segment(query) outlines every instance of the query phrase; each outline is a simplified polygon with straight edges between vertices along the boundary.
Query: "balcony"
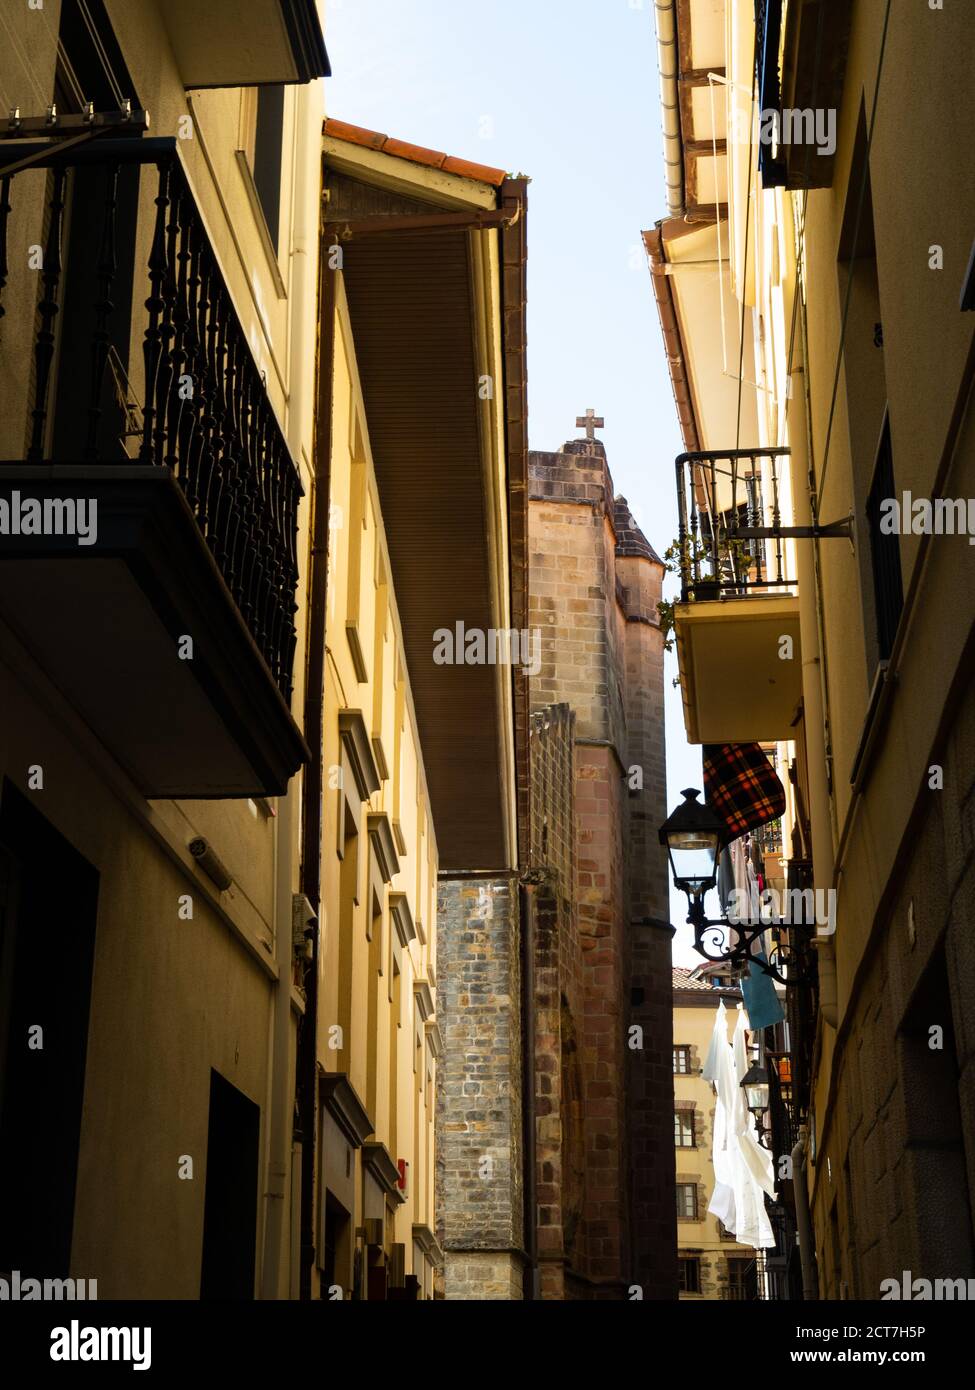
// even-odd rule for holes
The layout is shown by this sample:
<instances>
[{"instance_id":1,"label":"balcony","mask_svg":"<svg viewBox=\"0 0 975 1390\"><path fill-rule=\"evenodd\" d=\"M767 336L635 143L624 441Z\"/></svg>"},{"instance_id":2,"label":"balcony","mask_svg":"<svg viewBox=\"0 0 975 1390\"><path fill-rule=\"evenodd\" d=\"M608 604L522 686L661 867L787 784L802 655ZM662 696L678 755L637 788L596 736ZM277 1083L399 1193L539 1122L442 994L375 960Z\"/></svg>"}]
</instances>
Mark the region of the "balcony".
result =
<instances>
[{"instance_id":1,"label":"balcony","mask_svg":"<svg viewBox=\"0 0 975 1390\"><path fill-rule=\"evenodd\" d=\"M755 537L750 531L780 532L789 494L785 470L788 449L688 453L676 461L679 522L680 601L675 605L675 633L688 739L691 743L760 742L791 738L795 713L801 697L801 655L794 557L791 541L780 533Z\"/></svg>"},{"instance_id":2,"label":"balcony","mask_svg":"<svg viewBox=\"0 0 975 1390\"><path fill-rule=\"evenodd\" d=\"M331 75L316 0L249 0L243 5L236 0L166 0L160 7L185 88L202 88L304 83Z\"/></svg>"},{"instance_id":3,"label":"balcony","mask_svg":"<svg viewBox=\"0 0 975 1390\"><path fill-rule=\"evenodd\" d=\"M95 140L86 150L0 144L0 166L34 162L0 183L0 267L19 266L0 305L5 342L30 344L30 354L5 355L8 364L24 361L20 392L10 369L0 421L6 445L23 441L23 455L0 463L0 616L146 797L216 798L279 794L309 754L289 709L296 638L297 526L300 480L172 141L112 138ZM45 228L40 275L6 239L17 213Z\"/></svg>"}]
</instances>

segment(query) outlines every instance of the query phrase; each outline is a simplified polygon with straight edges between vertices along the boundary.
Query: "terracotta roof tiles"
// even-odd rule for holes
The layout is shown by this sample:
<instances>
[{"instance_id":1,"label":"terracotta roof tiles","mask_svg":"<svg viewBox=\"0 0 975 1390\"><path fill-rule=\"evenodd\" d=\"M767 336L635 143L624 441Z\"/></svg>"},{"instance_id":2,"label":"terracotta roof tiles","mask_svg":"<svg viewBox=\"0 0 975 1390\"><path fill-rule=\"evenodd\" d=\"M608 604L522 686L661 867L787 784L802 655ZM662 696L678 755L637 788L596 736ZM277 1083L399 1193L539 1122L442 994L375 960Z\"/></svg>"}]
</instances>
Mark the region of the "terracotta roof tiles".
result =
<instances>
[{"instance_id":1,"label":"terracotta roof tiles","mask_svg":"<svg viewBox=\"0 0 975 1390\"><path fill-rule=\"evenodd\" d=\"M674 989L691 990L702 990L711 994L715 993L713 987L704 981L691 977L691 971L685 968L672 966L672 984Z\"/></svg>"},{"instance_id":2,"label":"terracotta roof tiles","mask_svg":"<svg viewBox=\"0 0 975 1390\"><path fill-rule=\"evenodd\" d=\"M384 134L328 117L324 124L324 133L332 138L378 151L386 154L462 177L499 187L507 177L506 171L466 160L390 137Z\"/></svg>"}]
</instances>

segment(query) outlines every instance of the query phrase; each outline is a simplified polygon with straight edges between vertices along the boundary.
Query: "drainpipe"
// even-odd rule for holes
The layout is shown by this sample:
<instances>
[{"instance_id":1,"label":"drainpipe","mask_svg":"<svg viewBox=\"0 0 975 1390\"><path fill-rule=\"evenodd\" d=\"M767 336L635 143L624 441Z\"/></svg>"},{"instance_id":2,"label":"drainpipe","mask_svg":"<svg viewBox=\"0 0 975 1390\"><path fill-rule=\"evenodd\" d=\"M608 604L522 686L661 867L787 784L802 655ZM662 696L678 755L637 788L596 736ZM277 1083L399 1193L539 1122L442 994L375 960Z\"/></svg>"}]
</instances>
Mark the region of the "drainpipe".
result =
<instances>
[{"instance_id":1,"label":"drainpipe","mask_svg":"<svg viewBox=\"0 0 975 1390\"><path fill-rule=\"evenodd\" d=\"M664 143L664 157L666 192L668 212L671 216L682 216L684 212L683 158L680 125L678 84L679 66L676 13L674 0L657 0L655 11L661 114Z\"/></svg>"},{"instance_id":2,"label":"drainpipe","mask_svg":"<svg viewBox=\"0 0 975 1390\"><path fill-rule=\"evenodd\" d=\"M294 780L287 794L278 800L275 824L275 888L274 911L275 956L278 972L271 1025L269 1142L261 1297L267 1300L290 1297L290 1239L285 1240L286 1222L290 1222L290 1179L292 1164L294 1093L291 1071L291 990L293 970L293 870L296 828L296 793ZM318 85L296 93L296 134L292 175L293 234L288 307L290 348L288 372L287 435L290 453L300 467L307 422L309 378L306 345L316 328L311 321L312 284L311 275L314 264L315 197L302 173L319 158L315 145L319 124L312 95L319 91Z\"/></svg>"},{"instance_id":3,"label":"drainpipe","mask_svg":"<svg viewBox=\"0 0 975 1390\"><path fill-rule=\"evenodd\" d=\"M800 1254L804 1300L817 1300L819 1296L816 1263L812 1237L805 1163L807 1140L807 1129L803 1125L799 1131L799 1139L791 1152L793 1193L795 1202L797 1232Z\"/></svg>"},{"instance_id":4,"label":"drainpipe","mask_svg":"<svg viewBox=\"0 0 975 1390\"><path fill-rule=\"evenodd\" d=\"M311 941L311 952L305 974L305 1013L299 1029L296 1088L301 1140L299 1299L310 1300L315 1259L315 1169L318 1090L317 1025L321 927L321 869L326 599L327 574L335 299L328 278L327 258L319 256L316 324L321 324L316 363L317 397L314 422L312 511L304 723L304 735L313 754L305 773L302 806L301 853L301 889L318 919ZM324 201L320 202L316 235L321 238Z\"/></svg>"},{"instance_id":5,"label":"drainpipe","mask_svg":"<svg viewBox=\"0 0 975 1390\"><path fill-rule=\"evenodd\" d=\"M294 794L291 790L278 800L275 824L275 900L274 913L275 957L279 976L275 985L270 1045L270 1072L269 1145L266 1176L264 1249L260 1298L267 1300L286 1298L290 1295L290 1279L282 1277L289 1267L284 1237L291 1165L293 1098L290 1069L292 954L292 865L294 842Z\"/></svg>"}]
</instances>

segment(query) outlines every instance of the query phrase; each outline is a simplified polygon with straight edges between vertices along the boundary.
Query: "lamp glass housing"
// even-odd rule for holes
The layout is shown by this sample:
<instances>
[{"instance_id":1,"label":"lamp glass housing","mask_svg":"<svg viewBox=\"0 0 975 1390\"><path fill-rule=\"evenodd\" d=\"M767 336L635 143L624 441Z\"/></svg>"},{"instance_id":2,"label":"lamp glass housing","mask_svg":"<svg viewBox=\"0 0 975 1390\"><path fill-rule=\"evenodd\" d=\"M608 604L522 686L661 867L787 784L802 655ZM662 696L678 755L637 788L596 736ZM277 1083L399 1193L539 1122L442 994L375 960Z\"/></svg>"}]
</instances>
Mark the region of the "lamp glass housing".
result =
<instances>
[{"instance_id":1,"label":"lamp glass housing","mask_svg":"<svg viewBox=\"0 0 975 1390\"><path fill-rule=\"evenodd\" d=\"M667 837L669 854L674 881L678 888L694 896L700 896L716 883L716 867L719 849L719 835L713 831L690 829L686 830L678 829L669 831Z\"/></svg>"},{"instance_id":2,"label":"lamp glass housing","mask_svg":"<svg viewBox=\"0 0 975 1390\"><path fill-rule=\"evenodd\" d=\"M765 1069L756 1065L750 1068L741 1082L742 1087L745 1092L747 1107L752 1114L757 1116L767 1110L769 1105L769 1086L768 1075Z\"/></svg>"}]
</instances>

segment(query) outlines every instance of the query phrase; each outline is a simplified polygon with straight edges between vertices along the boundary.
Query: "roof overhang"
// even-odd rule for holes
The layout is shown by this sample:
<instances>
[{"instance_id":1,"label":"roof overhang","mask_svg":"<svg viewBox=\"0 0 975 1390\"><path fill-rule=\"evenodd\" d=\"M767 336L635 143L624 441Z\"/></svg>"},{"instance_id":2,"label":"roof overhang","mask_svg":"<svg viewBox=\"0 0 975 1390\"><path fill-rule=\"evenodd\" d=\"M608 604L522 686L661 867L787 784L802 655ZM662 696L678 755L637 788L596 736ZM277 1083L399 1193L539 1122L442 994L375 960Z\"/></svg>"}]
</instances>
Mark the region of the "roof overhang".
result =
<instances>
[{"instance_id":1,"label":"roof overhang","mask_svg":"<svg viewBox=\"0 0 975 1390\"><path fill-rule=\"evenodd\" d=\"M688 451L730 445L738 439L749 440L759 437L755 390L750 386L754 371L753 315L743 311L732 289L727 222L696 225L677 219L666 219L644 235L682 434ZM739 400L739 360L745 380Z\"/></svg>"},{"instance_id":2,"label":"roof overhang","mask_svg":"<svg viewBox=\"0 0 975 1390\"><path fill-rule=\"evenodd\" d=\"M326 245L341 244L343 277L390 560L442 869L503 869L517 864L519 815L527 788L527 739L515 739L516 713L528 723L524 676L507 664L464 663L467 633L527 627L525 602L526 474L524 235L526 181L331 120L325 125ZM442 631L451 632L459 661L439 664L434 658Z\"/></svg>"},{"instance_id":3,"label":"roof overhang","mask_svg":"<svg viewBox=\"0 0 975 1390\"><path fill-rule=\"evenodd\" d=\"M726 57L725 8L723 0L658 0L655 6L669 212L692 221L714 220L727 200Z\"/></svg>"},{"instance_id":4,"label":"roof overhang","mask_svg":"<svg viewBox=\"0 0 975 1390\"><path fill-rule=\"evenodd\" d=\"M184 86L192 89L303 83L331 74L316 0L230 0L166 0L161 10Z\"/></svg>"}]
</instances>

